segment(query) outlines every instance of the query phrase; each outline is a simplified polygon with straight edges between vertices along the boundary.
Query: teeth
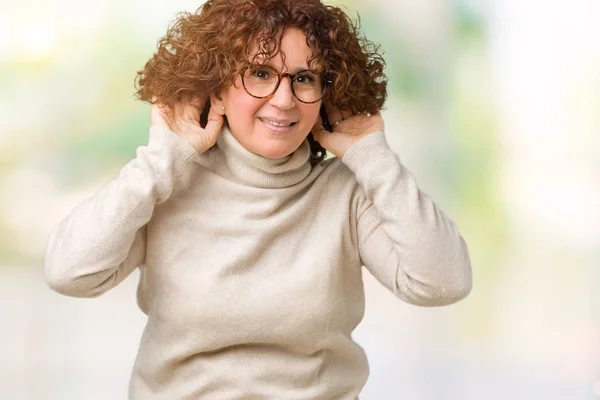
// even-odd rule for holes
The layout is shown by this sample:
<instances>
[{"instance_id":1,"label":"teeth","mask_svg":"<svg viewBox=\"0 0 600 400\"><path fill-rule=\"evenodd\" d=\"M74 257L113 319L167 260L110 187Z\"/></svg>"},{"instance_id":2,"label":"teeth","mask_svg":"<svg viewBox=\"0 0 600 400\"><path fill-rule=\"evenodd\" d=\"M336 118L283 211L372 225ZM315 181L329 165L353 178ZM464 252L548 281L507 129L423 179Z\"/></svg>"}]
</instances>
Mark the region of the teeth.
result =
<instances>
[{"instance_id":1,"label":"teeth","mask_svg":"<svg viewBox=\"0 0 600 400\"><path fill-rule=\"evenodd\" d=\"M263 121L272 125L280 127L288 127L292 125L292 123L281 123L274 121L273 121L266 119L260 119Z\"/></svg>"}]
</instances>

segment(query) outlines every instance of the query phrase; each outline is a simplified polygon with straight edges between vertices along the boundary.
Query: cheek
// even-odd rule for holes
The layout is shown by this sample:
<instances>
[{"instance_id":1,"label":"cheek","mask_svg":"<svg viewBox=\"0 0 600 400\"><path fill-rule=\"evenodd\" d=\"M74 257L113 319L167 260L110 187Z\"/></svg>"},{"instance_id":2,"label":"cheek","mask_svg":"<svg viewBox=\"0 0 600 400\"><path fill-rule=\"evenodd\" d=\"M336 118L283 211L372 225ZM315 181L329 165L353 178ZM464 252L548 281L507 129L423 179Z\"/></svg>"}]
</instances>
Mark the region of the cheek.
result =
<instances>
[{"instance_id":1,"label":"cheek","mask_svg":"<svg viewBox=\"0 0 600 400\"><path fill-rule=\"evenodd\" d=\"M231 98L229 103L228 108L231 112L229 113L232 117L245 120L254 118L254 115L260 106L256 101L248 96L237 96L232 98Z\"/></svg>"},{"instance_id":2,"label":"cheek","mask_svg":"<svg viewBox=\"0 0 600 400\"><path fill-rule=\"evenodd\" d=\"M301 111L303 116L303 125L309 126L310 129L317 120L319 116L319 112L321 103L315 103L317 104L305 105L303 103Z\"/></svg>"},{"instance_id":3,"label":"cheek","mask_svg":"<svg viewBox=\"0 0 600 400\"><path fill-rule=\"evenodd\" d=\"M246 123L253 118L263 102L248 95L241 85L241 82L236 82L237 87L234 86L230 87L225 96L224 102L227 112L227 116L230 123L234 123L234 120L244 121Z\"/></svg>"}]
</instances>

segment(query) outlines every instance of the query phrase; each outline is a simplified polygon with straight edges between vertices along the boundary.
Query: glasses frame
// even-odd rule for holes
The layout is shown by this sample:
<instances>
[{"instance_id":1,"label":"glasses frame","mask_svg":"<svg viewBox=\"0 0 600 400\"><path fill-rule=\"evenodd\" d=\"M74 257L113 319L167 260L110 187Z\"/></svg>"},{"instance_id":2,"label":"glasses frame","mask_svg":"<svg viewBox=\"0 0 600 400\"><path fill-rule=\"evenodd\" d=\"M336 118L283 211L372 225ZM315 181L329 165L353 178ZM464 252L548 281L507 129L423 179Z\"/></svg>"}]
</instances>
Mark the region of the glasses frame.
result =
<instances>
[{"instance_id":1,"label":"glasses frame","mask_svg":"<svg viewBox=\"0 0 600 400\"><path fill-rule=\"evenodd\" d=\"M298 72L294 74L286 73L285 72L277 74L278 81L271 93L265 96L257 96L250 93L246 86L244 79L244 75L247 70L251 68L250 66L243 68L240 73L243 87L248 95L255 98L260 99L264 99L272 97L278 89L280 85L283 78L289 77L290 86L293 96L299 101L305 104L312 104L316 103L320 101L325 97L329 85L334 82L322 76L320 77L323 81L324 86L323 91L319 99L309 102L304 101L299 98L296 94L293 85L293 81L296 76L306 72L314 73L307 69ZM267 67L269 68L275 70L271 67Z\"/></svg>"}]
</instances>

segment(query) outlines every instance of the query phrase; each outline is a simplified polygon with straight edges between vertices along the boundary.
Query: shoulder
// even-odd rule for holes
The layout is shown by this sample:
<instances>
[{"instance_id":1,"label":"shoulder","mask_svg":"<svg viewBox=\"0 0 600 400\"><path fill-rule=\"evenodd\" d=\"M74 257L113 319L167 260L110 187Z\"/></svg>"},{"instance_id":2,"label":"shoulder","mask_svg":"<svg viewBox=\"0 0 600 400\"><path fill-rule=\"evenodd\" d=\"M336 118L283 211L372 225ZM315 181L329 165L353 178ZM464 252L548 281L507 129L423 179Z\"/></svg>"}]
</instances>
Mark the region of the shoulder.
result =
<instances>
[{"instance_id":1,"label":"shoulder","mask_svg":"<svg viewBox=\"0 0 600 400\"><path fill-rule=\"evenodd\" d=\"M338 157L335 157L324 160L313 167L313 172L319 175L320 179L336 179L350 182L355 181L355 175Z\"/></svg>"}]
</instances>

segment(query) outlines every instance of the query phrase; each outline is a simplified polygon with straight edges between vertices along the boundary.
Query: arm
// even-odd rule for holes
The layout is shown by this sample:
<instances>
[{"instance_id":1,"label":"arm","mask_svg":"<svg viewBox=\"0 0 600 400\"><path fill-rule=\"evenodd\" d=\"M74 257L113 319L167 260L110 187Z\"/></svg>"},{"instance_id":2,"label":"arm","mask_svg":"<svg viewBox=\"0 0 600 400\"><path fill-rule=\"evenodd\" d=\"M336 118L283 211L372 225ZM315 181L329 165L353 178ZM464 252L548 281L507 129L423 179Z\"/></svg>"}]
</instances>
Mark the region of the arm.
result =
<instances>
[{"instance_id":1,"label":"arm","mask_svg":"<svg viewBox=\"0 0 600 400\"><path fill-rule=\"evenodd\" d=\"M412 174L402 166L397 155L389 148L383 131L377 131L364 137L349 148L342 160L355 174L358 182L366 193L367 201L359 205L357 225L358 246L362 262L375 277L398 297L412 304L427 306L435 306L451 304L467 296L471 289L472 282L470 261L466 244L454 224L437 206L430 197L420 191Z\"/></svg>"},{"instance_id":2,"label":"arm","mask_svg":"<svg viewBox=\"0 0 600 400\"><path fill-rule=\"evenodd\" d=\"M78 297L92 297L100 295L117 285L137 267L144 262L146 246L146 225L152 215L155 205L168 199L184 167L197 153L193 146L173 132L161 127L154 126L150 129L148 145L139 147L135 158L121 169L119 176L93 196L84 201L52 231L46 244L44 266L44 278L51 288L62 294Z\"/></svg>"}]
</instances>

